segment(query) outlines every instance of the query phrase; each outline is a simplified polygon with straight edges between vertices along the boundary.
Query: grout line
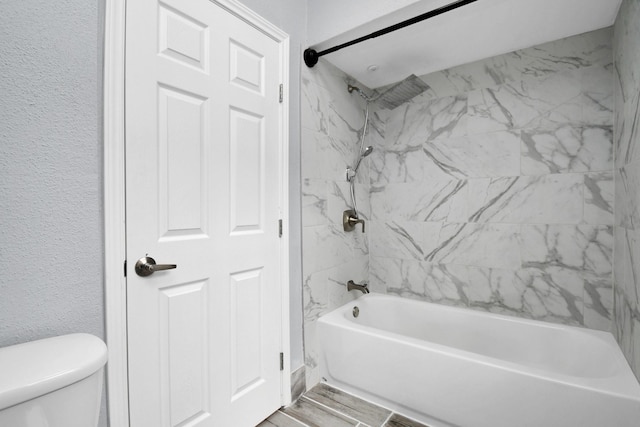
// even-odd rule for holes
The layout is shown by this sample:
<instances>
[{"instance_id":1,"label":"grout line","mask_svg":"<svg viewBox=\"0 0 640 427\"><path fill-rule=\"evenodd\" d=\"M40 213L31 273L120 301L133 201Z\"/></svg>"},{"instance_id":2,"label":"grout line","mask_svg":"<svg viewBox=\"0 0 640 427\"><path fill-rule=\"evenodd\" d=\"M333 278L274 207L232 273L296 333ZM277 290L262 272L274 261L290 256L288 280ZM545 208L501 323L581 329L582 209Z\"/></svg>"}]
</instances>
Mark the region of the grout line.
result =
<instances>
[{"instance_id":1,"label":"grout line","mask_svg":"<svg viewBox=\"0 0 640 427\"><path fill-rule=\"evenodd\" d=\"M385 421L385 423L389 421L390 417L395 414L394 410L390 409L390 408L373 402L357 395L340 388L333 385L329 385L328 383L320 383L332 388L333 388L345 394L349 395L378 408L389 412L390 414ZM384 423L380 426L380 427L384 427ZM376 427L375 425L370 427Z\"/></svg>"},{"instance_id":2,"label":"grout line","mask_svg":"<svg viewBox=\"0 0 640 427\"><path fill-rule=\"evenodd\" d=\"M282 411L278 411L283 415L300 424L305 427L310 427L309 425L287 414Z\"/></svg>"},{"instance_id":3,"label":"grout line","mask_svg":"<svg viewBox=\"0 0 640 427\"><path fill-rule=\"evenodd\" d=\"M309 396L303 396L308 400L316 404L319 406L326 408L333 412L343 416L358 423L360 425L361 421L341 412L327 405L321 403L315 400L308 397Z\"/></svg>"},{"instance_id":4,"label":"grout line","mask_svg":"<svg viewBox=\"0 0 640 427\"><path fill-rule=\"evenodd\" d=\"M395 413L392 410L390 414L387 418L383 423L381 426L382 427L384 427L390 420Z\"/></svg>"},{"instance_id":5,"label":"grout line","mask_svg":"<svg viewBox=\"0 0 640 427\"><path fill-rule=\"evenodd\" d=\"M387 407L379 405L356 395L334 386L326 383L319 383L335 389L345 394L352 396L378 408L389 412L389 414L382 424L379 426L377 424L371 426L330 406L317 401L306 395L311 390L307 390L300 398L304 398L308 401L321 407L326 408L332 412L343 416L358 423L355 427L385 427L394 415L405 417L423 427L430 427L430 425L425 424L411 417L407 417L394 411ZM340 403L336 398L335 402Z\"/></svg>"}]
</instances>

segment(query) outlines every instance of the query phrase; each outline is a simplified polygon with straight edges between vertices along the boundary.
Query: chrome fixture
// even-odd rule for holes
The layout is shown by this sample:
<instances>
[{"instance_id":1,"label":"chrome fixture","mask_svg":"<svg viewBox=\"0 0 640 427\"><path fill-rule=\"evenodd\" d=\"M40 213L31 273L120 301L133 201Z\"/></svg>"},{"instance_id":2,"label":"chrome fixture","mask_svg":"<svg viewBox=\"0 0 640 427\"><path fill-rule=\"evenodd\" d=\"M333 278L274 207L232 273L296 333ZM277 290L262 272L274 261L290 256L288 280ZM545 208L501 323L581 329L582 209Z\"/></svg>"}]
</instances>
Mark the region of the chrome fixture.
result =
<instances>
[{"instance_id":1,"label":"chrome fixture","mask_svg":"<svg viewBox=\"0 0 640 427\"><path fill-rule=\"evenodd\" d=\"M343 213L343 228L345 232L349 232L354 230L357 224L361 224L363 234L365 231L365 220L358 218L355 210L345 210Z\"/></svg>"},{"instance_id":2,"label":"chrome fixture","mask_svg":"<svg viewBox=\"0 0 640 427\"><path fill-rule=\"evenodd\" d=\"M356 318L359 316L359 311L360 313L358 306L354 306L353 310L352 311L353 317Z\"/></svg>"},{"instance_id":3,"label":"chrome fixture","mask_svg":"<svg viewBox=\"0 0 640 427\"><path fill-rule=\"evenodd\" d=\"M376 95L373 100L378 106L385 109L392 110L407 102L430 88L422 79L414 75L410 75L402 81L387 87L384 91Z\"/></svg>"},{"instance_id":4,"label":"chrome fixture","mask_svg":"<svg viewBox=\"0 0 640 427\"><path fill-rule=\"evenodd\" d=\"M347 181L350 182L354 179L357 174L358 169L363 159L371 154L373 150L373 146L367 146L361 153L354 167L353 168L349 167L347 167Z\"/></svg>"},{"instance_id":5,"label":"chrome fixture","mask_svg":"<svg viewBox=\"0 0 640 427\"><path fill-rule=\"evenodd\" d=\"M369 293L368 284L365 283L361 284L356 284L353 280L349 280L347 283L347 291L356 290L360 291L364 294L368 294Z\"/></svg>"},{"instance_id":6,"label":"chrome fixture","mask_svg":"<svg viewBox=\"0 0 640 427\"><path fill-rule=\"evenodd\" d=\"M135 271L139 276L144 277L148 276L152 274L156 271L168 270L177 268L177 264L156 264L156 261L152 258L147 256L140 259L136 262L135 267Z\"/></svg>"},{"instance_id":7,"label":"chrome fixture","mask_svg":"<svg viewBox=\"0 0 640 427\"><path fill-rule=\"evenodd\" d=\"M422 79L412 74L403 80L382 88L376 89L369 95L365 94L360 88L352 85L348 85L348 89L349 93L356 92L369 103L374 103L384 109L392 110L414 98L430 88Z\"/></svg>"},{"instance_id":8,"label":"chrome fixture","mask_svg":"<svg viewBox=\"0 0 640 427\"><path fill-rule=\"evenodd\" d=\"M364 231L364 221L360 219L357 206L355 191L355 180L360 165L363 159L371 154L373 150L372 146L365 147L364 144L369 118L369 104L371 100L360 88L349 84L347 88L350 93L356 92L366 100L364 123L360 140L358 153L358 157L353 167L348 166L346 170L346 179L350 186L350 193L352 205L352 209L343 213L343 223L345 231L352 231L357 223L361 223L363 226L363 233Z\"/></svg>"},{"instance_id":9,"label":"chrome fixture","mask_svg":"<svg viewBox=\"0 0 640 427\"><path fill-rule=\"evenodd\" d=\"M358 156L353 166L346 167L346 179L350 186L350 192L352 208L351 212L345 211L343 215L343 223L345 231L352 231L356 223L362 223L364 233L364 222L360 222L360 216L358 211L355 193L355 181L359 167L364 158L370 155L374 150L373 146L365 146L365 140L367 129L369 122L369 111L370 103L374 102L383 108L393 109L422 93L430 87L416 75L412 75L403 80L386 88L381 92L376 90L370 95L365 94L359 87L349 84L346 86L349 93L357 92L366 102L364 123L359 144Z\"/></svg>"},{"instance_id":10,"label":"chrome fixture","mask_svg":"<svg viewBox=\"0 0 640 427\"><path fill-rule=\"evenodd\" d=\"M427 84L415 75L411 75L402 81L388 87L383 92L375 91L370 95L365 94L361 89L354 85L348 84L347 89L349 93L357 92L366 102L365 107L365 117L359 145L358 156L353 166L347 166L346 171L346 179L350 186L350 192L352 209L343 212L343 225L345 231L353 231L358 223L362 224L362 230L364 233L364 220L361 221L357 206L355 191L355 181L359 167L364 158L370 155L374 150L373 146L365 146L365 138L369 121L369 108L371 102L378 103L382 108L393 109L415 97L429 88Z\"/></svg>"},{"instance_id":11,"label":"chrome fixture","mask_svg":"<svg viewBox=\"0 0 640 427\"><path fill-rule=\"evenodd\" d=\"M351 93L355 91L363 98L368 102L369 102L373 99L372 98L365 94L359 87L348 84L348 92Z\"/></svg>"}]
</instances>

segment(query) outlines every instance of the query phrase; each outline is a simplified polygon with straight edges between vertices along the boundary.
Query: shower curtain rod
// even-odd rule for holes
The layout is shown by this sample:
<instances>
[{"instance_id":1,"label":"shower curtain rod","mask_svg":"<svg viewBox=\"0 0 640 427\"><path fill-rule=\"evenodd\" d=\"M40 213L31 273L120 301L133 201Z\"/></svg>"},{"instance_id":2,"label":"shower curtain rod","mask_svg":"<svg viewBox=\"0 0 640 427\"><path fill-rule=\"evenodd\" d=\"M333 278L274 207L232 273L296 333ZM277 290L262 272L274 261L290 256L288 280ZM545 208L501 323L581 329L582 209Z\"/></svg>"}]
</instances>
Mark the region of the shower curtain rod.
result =
<instances>
[{"instance_id":1,"label":"shower curtain rod","mask_svg":"<svg viewBox=\"0 0 640 427\"><path fill-rule=\"evenodd\" d=\"M478 0L460 0L450 4L433 10L377 31L365 36L353 40L327 49L319 52L311 48L307 48L304 52L303 56L305 64L310 68L317 64L319 57L326 55L366 40L378 37L408 26L450 11L474 2Z\"/></svg>"}]
</instances>

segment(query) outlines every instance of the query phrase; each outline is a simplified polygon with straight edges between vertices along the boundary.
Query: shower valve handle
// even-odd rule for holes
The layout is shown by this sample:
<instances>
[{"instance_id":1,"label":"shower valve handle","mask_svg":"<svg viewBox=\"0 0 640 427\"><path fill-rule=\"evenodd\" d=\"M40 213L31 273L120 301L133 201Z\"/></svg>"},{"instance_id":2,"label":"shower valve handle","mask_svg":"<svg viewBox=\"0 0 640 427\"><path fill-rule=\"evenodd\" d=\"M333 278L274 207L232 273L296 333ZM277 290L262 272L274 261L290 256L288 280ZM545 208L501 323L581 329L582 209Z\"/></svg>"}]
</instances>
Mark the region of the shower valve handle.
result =
<instances>
[{"instance_id":1,"label":"shower valve handle","mask_svg":"<svg viewBox=\"0 0 640 427\"><path fill-rule=\"evenodd\" d=\"M357 217L354 210L347 210L343 212L343 225L344 231L348 232L354 230L357 224L361 224L363 234L365 231L365 220Z\"/></svg>"},{"instance_id":2,"label":"shower valve handle","mask_svg":"<svg viewBox=\"0 0 640 427\"><path fill-rule=\"evenodd\" d=\"M350 224L351 224L355 227L359 222L362 226L362 233L366 232L365 231L365 222L363 219L353 218L355 217L350 217L349 220Z\"/></svg>"}]
</instances>

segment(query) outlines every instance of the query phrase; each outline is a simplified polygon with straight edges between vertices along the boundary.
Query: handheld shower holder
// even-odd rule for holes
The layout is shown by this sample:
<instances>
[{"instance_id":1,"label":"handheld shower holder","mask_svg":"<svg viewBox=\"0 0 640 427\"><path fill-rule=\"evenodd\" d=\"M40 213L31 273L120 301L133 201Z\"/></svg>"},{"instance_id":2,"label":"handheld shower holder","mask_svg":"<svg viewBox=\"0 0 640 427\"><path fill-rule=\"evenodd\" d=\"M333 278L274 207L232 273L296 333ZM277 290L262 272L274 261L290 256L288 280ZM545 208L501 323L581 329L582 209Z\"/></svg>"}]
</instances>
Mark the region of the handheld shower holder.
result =
<instances>
[{"instance_id":1,"label":"handheld shower holder","mask_svg":"<svg viewBox=\"0 0 640 427\"><path fill-rule=\"evenodd\" d=\"M351 166L347 166L346 171L346 180L347 182L351 182L351 180L355 179L356 173L354 169Z\"/></svg>"}]
</instances>

